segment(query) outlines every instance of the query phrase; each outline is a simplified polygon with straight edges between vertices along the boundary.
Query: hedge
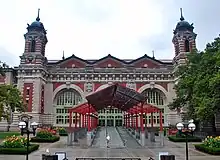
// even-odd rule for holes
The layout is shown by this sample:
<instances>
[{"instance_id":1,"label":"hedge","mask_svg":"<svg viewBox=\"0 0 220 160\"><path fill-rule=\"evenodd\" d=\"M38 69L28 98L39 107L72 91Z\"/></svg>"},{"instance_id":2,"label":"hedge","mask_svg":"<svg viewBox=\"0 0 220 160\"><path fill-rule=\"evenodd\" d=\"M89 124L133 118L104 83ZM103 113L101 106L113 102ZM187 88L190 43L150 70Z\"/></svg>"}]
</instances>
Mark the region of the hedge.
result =
<instances>
[{"instance_id":1,"label":"hedge","mask_svg":"<svg viewBox=\"0 0 220 160\"><path fill-rule=\"evenodd\" d=\"M36 136L37 137L32 137L31 140L31 142L44 143L53 143L60 140L60 137L59 136L55 136L48 138L40 138Z\"/></svg>"},{"instance_id":2,"label":"hedge","mask_svg":"<svg viewBox=\"0 0 220 160\"><path fill-rule=\"evenodd\" d=\"M15 155L23 155L27 154L27 149L26 147L22 148L6 148L0 147L0 154L4 154ZM28 155L29 154L34 151L38 150L39 146L38 144L30 144L28 151Z\"/></svg>"},{"instance_id":3,"label":"hedge","mask_svg":"<svg viewBox=\"0 0 220 160\"><path fill-rule=\"evenodd\" d=\"M184 137L169 136L168 135L168 139L173 142L186 142L186 138ZM188 138L188 142L202 142L202 139L197 137L193 137L191 136L189 137Z\"/></svg>"},{"instance_id":4,"label":"hedge","mask_svg":"<svg viewBox=\"0 0 220 160\"><path fill-rule=\"evenodd\" d=\"M220 155L220 148L214 148L206 146L203 144L196 144L194 145L196 150L206 153L213 155Z\"/></svg>"},{"instance_id":5,"label":"hedge","mask_svg":"<svg viewBox=\"0 0 220 160\"><path fill-rule=\"evenodd\" d=\"M68 136L68 133L59 133L59 136Z\"/></svg>"}]
</instances>

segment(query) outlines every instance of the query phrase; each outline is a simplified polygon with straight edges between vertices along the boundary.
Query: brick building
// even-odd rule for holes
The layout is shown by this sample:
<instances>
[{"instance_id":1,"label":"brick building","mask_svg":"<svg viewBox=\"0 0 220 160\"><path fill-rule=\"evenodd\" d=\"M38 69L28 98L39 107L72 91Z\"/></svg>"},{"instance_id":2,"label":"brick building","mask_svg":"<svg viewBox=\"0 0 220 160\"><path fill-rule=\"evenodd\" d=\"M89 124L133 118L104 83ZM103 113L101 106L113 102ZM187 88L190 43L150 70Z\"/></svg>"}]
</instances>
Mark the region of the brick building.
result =
<instances>
[{"instance_id":1,"label":"brick building","mask_svg":"<svg viewBox=\"0 0 220 160\"><path fill-rule=\"evenodd\" d=\"M133 89L141 93L146 94L149 98L147 102L163 109L163 122L165 125L169 123L174 124L180 120L180 115L174 111L170 111L167 105L175 96L175 90L173 89L176 79L173 74L177 66L185 62L185 55L196 47L196 34L193 32L194 26L185 21L182 15L173 32L173 41L175 56L172 60L161 60L145 55L136 59L119 59L109 54L99 59L89 60L80 58L75 55L62 59L58 61L48 60L45 54L45 48L48 41L47 37L47 33L42 22L40 22L39 13L35 21L27 27L27 32L24 36L25 42L25 47L24 52L20 57L20 65L6 71L6 76L0 78L0 83L12 84L16 84L23 96L24 100L27 104L27 114L31 115L35 121L44 124L52 124L58 126L68 126L69 121L68 108L73 107L85 101L85 96L90 93L104 88L113 83L119 83L119 84ZM123 118L123 114L120 110L114 109L99 111L99 124L104 126L104 119L107 119L108 125L122 125ZM19 113L13 113L13 125L17 126ZM155 113L153 119L155 126L159 125L159 114ZM145 121L150 124L150 115L146 115Z\"/></svg>"}]
</instances>

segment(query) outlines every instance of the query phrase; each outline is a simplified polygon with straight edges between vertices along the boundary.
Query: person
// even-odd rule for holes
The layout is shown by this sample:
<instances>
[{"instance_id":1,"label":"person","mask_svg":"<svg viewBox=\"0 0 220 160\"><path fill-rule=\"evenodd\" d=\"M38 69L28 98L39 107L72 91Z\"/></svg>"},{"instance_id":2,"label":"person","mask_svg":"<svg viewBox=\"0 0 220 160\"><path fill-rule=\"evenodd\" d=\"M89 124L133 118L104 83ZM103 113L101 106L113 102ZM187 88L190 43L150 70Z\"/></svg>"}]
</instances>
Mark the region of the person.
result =
<instances>
[{"instance_id":1,"label":"person","mask_svg":"<svg viewBox=\"0 0 220 160\"><path fill-rule=\"evenodd\" d=\"M106 138L107 142L107 146L109 149L109 145L110 137L109 134Z\"/></svg>"}]
</instances>

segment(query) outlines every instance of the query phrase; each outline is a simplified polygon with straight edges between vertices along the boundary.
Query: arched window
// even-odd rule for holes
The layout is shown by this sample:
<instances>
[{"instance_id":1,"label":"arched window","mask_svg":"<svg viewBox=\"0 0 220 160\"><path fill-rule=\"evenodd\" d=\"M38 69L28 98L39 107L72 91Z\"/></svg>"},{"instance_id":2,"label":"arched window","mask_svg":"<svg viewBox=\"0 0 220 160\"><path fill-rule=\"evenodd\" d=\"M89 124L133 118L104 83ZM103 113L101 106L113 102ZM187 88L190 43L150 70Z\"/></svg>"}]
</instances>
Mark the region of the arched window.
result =
<instances>
[{"instance_id":1,"label":"arched window","mask_svg":"<svg viewBox=\"0 0 220 160\"><path fill-rule=\"evenodd\" d=\"M146 96L147 98L148 96L147 103L152 104L157 106L160 105L164 105L165 103L165 96L163 92L158 89L154 88L155 89L147 89L142 92L142 94Z\"/></svg>"},{"instance_id":2,"label":"arched window","mask_svg":"<svg viewBox=\"0 0 220 160\"><path fill-rule=\"evenodd\" d=\"M189 40L185 40L185 52L190 52L190 45Z\"/></svg>"},{"instance_id":3,"label":"arched window","mask_svg":"<svg viewBox=\"0 0 220 160\"><path fill-rule=\"evenodd\" d=\"M61 125L68 124L69 122L69 117L68 108L78 104L81 102L82 98L81 96L76 90L72 89L66 89L61 91L60 91L57 95L54 101L55 110L56 118L56 123L57 125ZM72 121L72 123L75 123L75 114L73 114ZM78 117L80 115L77 115L77 119Z\"/></svg>"},{"instance_id":4,"label":"arched window","mask_svg":"<svg viewBox=\"0 0 220 160\"><path fill-rule=\"evenodd\" d=\"M69 90L65 90L60 92L60 94L59 92L57 97L56 100L56 105L59 106L71 106L79 104L82 98L80 94L75 90L73 89Z\"/></svg>"},{"instance_id":5,"label":"arched window","mask_svg":"<svg viewBox=\"0 0 220 160\"><path fill-rule=\"evenodd\" d=\"M33 40L35 39L31 40L31 52L35 52L36 44L35 40Z\"/></svg>"}]
</instances>

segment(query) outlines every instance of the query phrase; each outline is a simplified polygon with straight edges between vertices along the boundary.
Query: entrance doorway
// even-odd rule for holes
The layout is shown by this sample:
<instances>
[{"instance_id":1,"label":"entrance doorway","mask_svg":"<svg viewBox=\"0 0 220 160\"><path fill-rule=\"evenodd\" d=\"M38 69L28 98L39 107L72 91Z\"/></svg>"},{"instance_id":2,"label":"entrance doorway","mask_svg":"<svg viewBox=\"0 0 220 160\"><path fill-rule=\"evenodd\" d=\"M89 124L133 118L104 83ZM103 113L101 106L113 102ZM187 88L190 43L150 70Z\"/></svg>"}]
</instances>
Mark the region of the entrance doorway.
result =
<instances>
[{"instance_id":1,"label":"entrance doorway","mask_svg":"<svg viewBox=\"0 0 220 160\"><path fill-rule=\"evenodd\" d=\"M105 126L105 120L103 119L99 119L99 124L97 125L101 126Z\"/></svg>"},{"instance_id":2,"label":"entrance doorway","mask_svg":"<svg viewBox=\"0 0 220 160\"><path fill-rule=\"evenodd\" d=\"M112 119L107 119L107 126L114 126L114 120Z\"/></svg>"},{"instance_id":3,"label":"entrance doorway","mask_svg":"<svg viewBox=\"0 0 220 160\"><path fill-rule=\"evenodd\" d=\"M122 120L121 119L117 120L116 118L115 124L116 122L115 126L122 126Z\"/></svg>"}]
</instances>

